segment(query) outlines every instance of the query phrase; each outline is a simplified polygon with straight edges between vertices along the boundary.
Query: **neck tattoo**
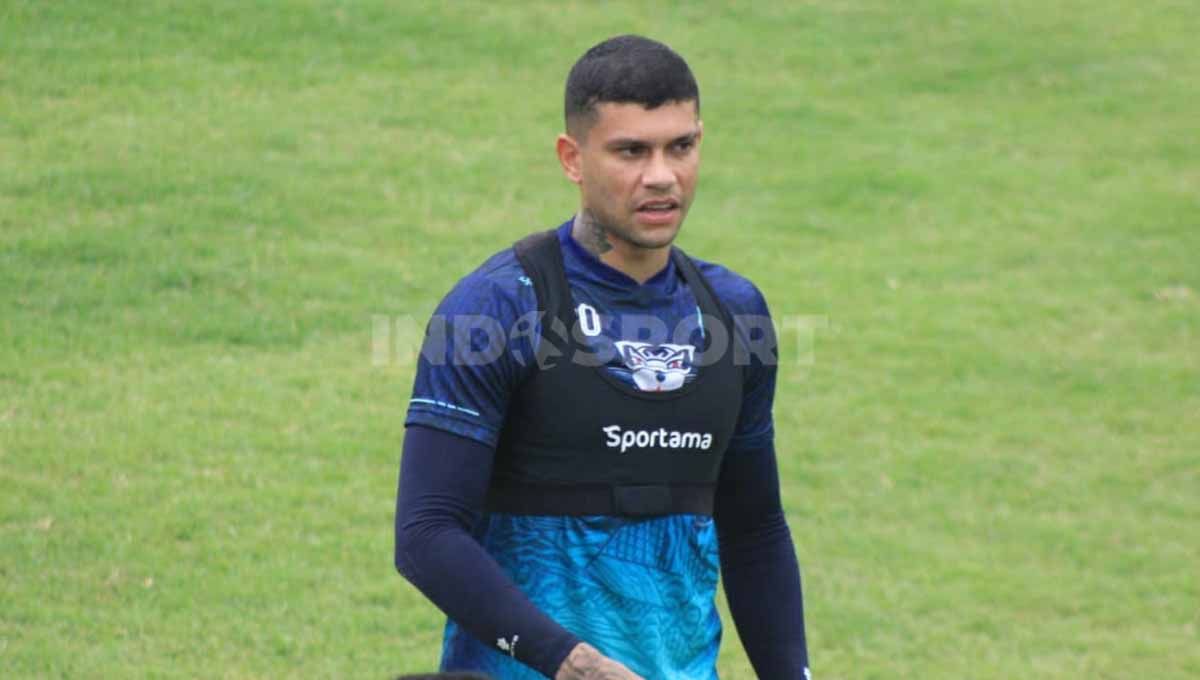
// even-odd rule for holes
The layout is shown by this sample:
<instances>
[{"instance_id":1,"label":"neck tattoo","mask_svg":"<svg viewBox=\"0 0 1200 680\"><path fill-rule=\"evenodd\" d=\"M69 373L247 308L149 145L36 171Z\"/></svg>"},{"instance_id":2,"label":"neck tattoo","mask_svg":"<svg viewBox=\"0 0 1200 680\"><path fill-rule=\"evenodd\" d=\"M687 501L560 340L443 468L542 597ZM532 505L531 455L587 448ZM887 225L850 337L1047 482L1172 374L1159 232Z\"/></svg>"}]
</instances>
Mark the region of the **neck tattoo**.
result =
<instances>
[{"instance_id":1,"label":"neck tattoo","mask_svg":"<svg viewBox=\"0 0 1200 680\"><path fill-rule=\"evenodd\" d=\"M572 229L572 236L590 253L599 256L613 249L607 237L608 228L600 222L588 210L581 210L576 217Z\"/></svg>"}]
</instances>

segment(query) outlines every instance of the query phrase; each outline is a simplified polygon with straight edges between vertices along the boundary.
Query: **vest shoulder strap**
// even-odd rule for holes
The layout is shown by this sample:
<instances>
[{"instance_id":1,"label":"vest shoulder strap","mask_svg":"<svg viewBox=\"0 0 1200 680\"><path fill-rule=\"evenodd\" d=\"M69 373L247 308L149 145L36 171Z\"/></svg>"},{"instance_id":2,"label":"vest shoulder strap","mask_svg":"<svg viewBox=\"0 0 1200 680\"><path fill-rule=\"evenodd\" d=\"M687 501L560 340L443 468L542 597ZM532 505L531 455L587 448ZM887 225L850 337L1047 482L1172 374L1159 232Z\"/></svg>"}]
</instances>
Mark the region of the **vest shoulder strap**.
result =
<instances>
[{"instance_id":1,"label":"vest shoulder strap","mask_svg":"<svg viewBox=\"0 0 1200 680\"><path fill-rule=\"evenodd\" d=\"M557 331L559 337L564 338L573 321L570 311L570 289L566 277L557 231L553 229L534 233L516 242L513 247L515 255L532 283L538 303L539 318L542 325L541 341L537 343L535 355L538 367L547 367L556 350L548 339L548 331ZM562 324L556 328L555 320Z\"/></svg>"},{"instance_id":2,"label":"vest shoulder strap","mask_svg":"<svg viewBox=\"0 0 1200 680\"><path fill-rule=\"evenodd\" d=\"M732 316L715 292L710 282L702 274L691 257L678 247L673 247L671 253L673 261L691 287L693 295L702 309L713 309L717 310L726 326L732 333L733 325Z\"/></svg>"}]
</instances>

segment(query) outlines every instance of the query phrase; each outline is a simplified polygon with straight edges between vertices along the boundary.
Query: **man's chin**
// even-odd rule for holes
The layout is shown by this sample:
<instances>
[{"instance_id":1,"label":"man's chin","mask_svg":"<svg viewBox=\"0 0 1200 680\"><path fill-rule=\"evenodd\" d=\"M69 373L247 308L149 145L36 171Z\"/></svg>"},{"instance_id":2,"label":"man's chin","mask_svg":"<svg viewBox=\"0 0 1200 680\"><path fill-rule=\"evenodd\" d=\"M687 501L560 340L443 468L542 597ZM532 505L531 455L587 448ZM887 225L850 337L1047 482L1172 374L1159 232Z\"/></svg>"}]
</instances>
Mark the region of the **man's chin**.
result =
<instances>
[{"instance_id":1,"label":"man's chin","mask_svg":"<svg viewBox=\"0 0 1200 680\"><path fill-rule=\"evenodd\" d=\"M628 239L630 244L640 249L649 250L655 250L665 248L672 244L677 234L677 230L672 230L667 234L658 233L654 234L640 234L634 239Z\"/></svg>"},{"instance_id":2,"label":"man's chin","mask_svg":"<svg viewBox=\"0 0 1200 680\"><path fill-rule=\"evenodd\" d=\"M648 249L655 249L667 247L675 240L681 227L681 223L679 221L665 224L653 224L635 223L629 231L629 236L626 240L638 247Z\"/></svg>"}]
</instances>

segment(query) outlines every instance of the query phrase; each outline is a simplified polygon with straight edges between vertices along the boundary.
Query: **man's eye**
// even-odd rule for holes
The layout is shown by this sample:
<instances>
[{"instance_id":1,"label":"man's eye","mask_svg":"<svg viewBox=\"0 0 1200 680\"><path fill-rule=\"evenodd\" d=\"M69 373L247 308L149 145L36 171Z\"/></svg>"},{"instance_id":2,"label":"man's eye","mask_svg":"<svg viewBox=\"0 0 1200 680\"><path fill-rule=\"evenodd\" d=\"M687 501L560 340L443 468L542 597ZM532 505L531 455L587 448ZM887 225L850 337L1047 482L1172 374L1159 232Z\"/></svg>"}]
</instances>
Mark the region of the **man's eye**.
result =
<instances>
[{"instance_id":1,"label":"man's eye","mask_svg":"<svg viewBox=\"0 0 1200 680\"><path fill-rule=\"evenodd\" d=\"M692 149L694 145L694 140L685 140L683 141L676 142L675 146L677 151L682 152L686 152Z\"/></svg>"},{"instance_id":2,"label":"man's eye","mask_svg":"<svg viewBox=\"0 0 1200 680\"><path fill-rule=\"evenodd\" d=\"M635 157L641 154L643 148L639 147L623 147L618 149L619 156L628 157Z\"/></svg>"}]
</instances>

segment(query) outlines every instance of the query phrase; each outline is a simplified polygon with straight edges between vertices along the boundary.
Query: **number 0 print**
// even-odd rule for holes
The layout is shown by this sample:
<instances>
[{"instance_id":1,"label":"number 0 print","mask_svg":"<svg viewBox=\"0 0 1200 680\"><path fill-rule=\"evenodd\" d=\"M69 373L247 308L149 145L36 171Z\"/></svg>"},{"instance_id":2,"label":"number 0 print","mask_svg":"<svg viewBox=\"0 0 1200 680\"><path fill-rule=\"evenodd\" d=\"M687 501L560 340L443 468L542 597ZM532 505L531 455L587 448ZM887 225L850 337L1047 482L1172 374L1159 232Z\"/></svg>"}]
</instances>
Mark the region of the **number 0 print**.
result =
<instances>
[{"instance_id":1,"label":"number 0 print","mask_svg":"<svg viewBox=\"0 0 1200 680\"><path fill-rule=\"evenodd\" d=\"M596 336L600 334L601 330L600 318L596 310L586 303L581 303L577 308L577 315L579 319L581 328L584 334L590 337Z\"/></svg>"}]
</instances>

